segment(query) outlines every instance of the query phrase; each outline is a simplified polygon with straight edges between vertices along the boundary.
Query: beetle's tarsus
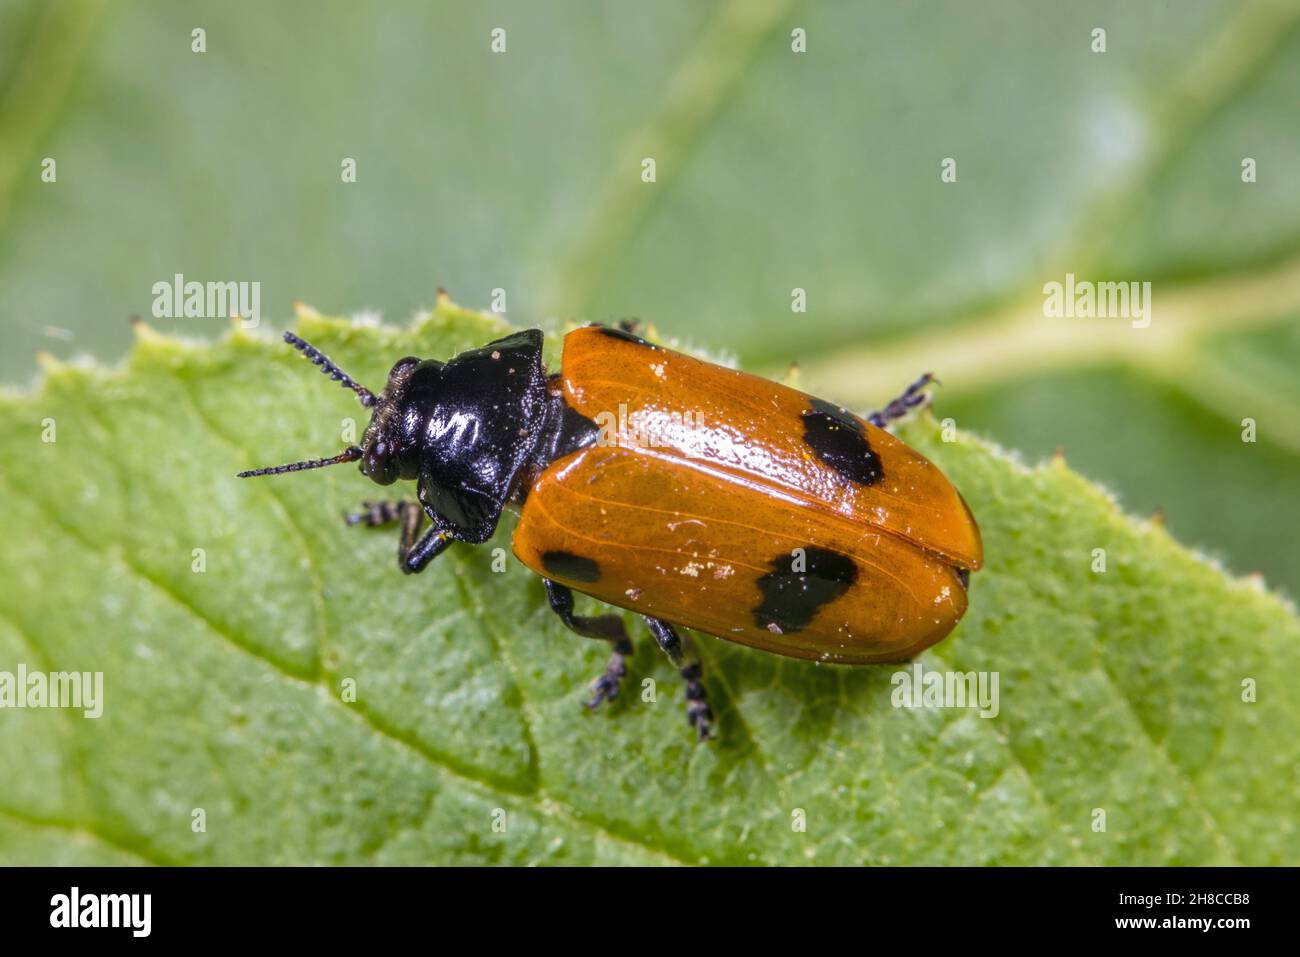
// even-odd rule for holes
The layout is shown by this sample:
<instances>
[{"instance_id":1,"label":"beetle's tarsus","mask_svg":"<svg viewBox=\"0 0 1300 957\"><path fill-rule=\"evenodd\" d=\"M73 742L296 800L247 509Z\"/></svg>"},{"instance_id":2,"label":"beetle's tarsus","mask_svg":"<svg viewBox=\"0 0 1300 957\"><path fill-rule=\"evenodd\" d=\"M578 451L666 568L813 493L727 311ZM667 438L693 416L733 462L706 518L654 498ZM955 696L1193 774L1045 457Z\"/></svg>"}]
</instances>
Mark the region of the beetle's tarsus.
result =
<instances>
[{"instance_id":1,"label":"beetle's tarsus","mask_svg":"<svg viewBox=\"0 0 1300 957\"><path fill-rule=\"evenodd\" d=\"M345 523L349 526L363 525L367 527L377 528L396 522L401 515L403 505L408 503L401 501L384 501L372 502L368 501L361 504L362 511L355 513L344 513Z\"/></svg>"},{"instance_id":2,"label":"beetle's tarsus","mask_svg":"<svg viewBox=\"0 0 1300 957\"><path fill-rule=\"evenodd\" d=\"M626 655L617 649L607 665L604 673L597 678L590 687L594 695L592 699L585 704L587 708L594 711L603 703L607 701L612 702L618 695L622 679L626 673ZM629 651L631 646L629 640L628 645Z\"/></svg>"},{"instance_id":3,"label":"beetle's tarsus","mask_svg":"<svg viewBox=\"0 0 1300 957\"><path fill-rule=\"evenodd\" d=\"M904 418L916 409L928 404L930 397L926 389L932 384L938 384L938 380L928 371L922 375L899 396L891 401L882 409L870 414L867 419L872 425L884 429L889 423Z\"/></svg>"},{"instance_id":4,"label":"beetle's tarsus","mask_svg":"<svg viewBox=\"0 0 1300 957\"><path fill-rule=\"evenodd\" d=\"M713 717L707 698L707 692L702 680L702 665L694 653L683 641L674 627L663 620L646 616L645 621L660 647L665 652L685 683L687 721L697 730L701 742L711 737Z\"/></svg>"},{"instance_id":5,"label":"beetle's tarsus","mask_svg":"<svg viewBox=\"0 0 1300 957\"><path fill-rule=\"evenodd\" d=\"M681 669L680 673L686 684L686 696L687 702L686 711L688 723L696 729L700 741L709 740L712 736L712 725L714 718L707 699L707 694L701 679L702 672L700 664L696 661Z\"/></svg>"},{"instance_id":6,"label":"beetle's tarsus","mask_svg":"<svg viewBox=\"0 0 1300 957\"><path fill-rule=\"evenodd\" d=\"M696 729L699 740L703 742L713 739L712 728L713 715L707 702L700 702L688 702L687 711L687 719L689 724Z\"/></svg>"}]
</instances>

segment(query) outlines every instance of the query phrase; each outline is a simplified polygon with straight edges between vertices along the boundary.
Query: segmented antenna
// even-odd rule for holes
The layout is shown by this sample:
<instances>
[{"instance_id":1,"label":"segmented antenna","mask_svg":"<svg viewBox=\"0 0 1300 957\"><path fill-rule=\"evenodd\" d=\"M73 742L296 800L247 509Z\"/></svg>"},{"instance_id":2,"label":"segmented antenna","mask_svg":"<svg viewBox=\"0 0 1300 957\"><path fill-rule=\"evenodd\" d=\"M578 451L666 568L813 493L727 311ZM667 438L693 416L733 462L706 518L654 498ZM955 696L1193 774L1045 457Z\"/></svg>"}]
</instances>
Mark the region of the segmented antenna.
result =
<instances>
[{"instance_id":1,"label":"segmented antenna","mask_svg":"<svg viewBox=\"0 0 1300 957\"><path fill-rule=\"evenodd\" d=\"M368 407L376 402L376 396L345 373L324 354L301 338L289 332L285 332L283 337L286 342L300 351L324 372L344 387L352 390L357 394L362 405Z\"/></svg>"},{"instance_id":2,"label":"segmented antenna","mask_svg":"<svg viewBox=\"0 0 1300 957\"><path fill-rule=\"evenodd\" d=\"M286 473L319 468L359 460L364 453L359 447L351 446L338 455L328 458L304 461L271 467L245 471L238 473L237 477L243 478Z\"/></svg>"}]
</instances>

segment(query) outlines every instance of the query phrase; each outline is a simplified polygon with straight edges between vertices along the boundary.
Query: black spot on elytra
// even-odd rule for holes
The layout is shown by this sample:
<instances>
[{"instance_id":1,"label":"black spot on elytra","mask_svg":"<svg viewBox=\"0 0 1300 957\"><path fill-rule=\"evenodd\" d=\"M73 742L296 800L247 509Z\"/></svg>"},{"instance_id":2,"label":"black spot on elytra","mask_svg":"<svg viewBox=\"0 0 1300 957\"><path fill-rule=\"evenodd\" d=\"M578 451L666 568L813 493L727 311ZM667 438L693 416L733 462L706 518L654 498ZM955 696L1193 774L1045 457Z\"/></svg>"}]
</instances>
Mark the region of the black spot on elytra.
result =
<instances>
[{"instance_id":1,"label":"black spot on elytra","mask_svg":"<svg viewBox=\"0 0 1300 957\"><path fill-rule=\"evenodd\" d=\"M768 563L773 570L759 578L758 585L764 600L754 611L754 618L759 627L784 633L796 632L808 625L820 609L846 592L857 580L857 567L849 556L824 548L810 546L803 549L802 563L794 554L786 553L777 556Z\"/></svg>"},{"instance_id":2,"label":"black spot on elytra","mask_svg":"<svg viewBox=\"0 0 1300 957\"><path fill-rule=\"evenodd\" d=\"M953 567L964 589L969 590L970 573L969 569Z\"/></svg>"},{"instance_id":3,"label":"black spot on elytra","mask_svg":"<svg viewBox=\"0 0 1300 957\"><path fill-rule=\"evenodd\" d=\"M811 409L803 413L804 440L819 459L853 482L869 486L878 483L883 477L883 466L877 453L871 448L861 422L841 408L823 400L814 398Z\"/></svg>"},{"instance_id":4,"label":"black spot on elytra","mask_svg":"<svg viewBox=\"0 0 1300 957\"><path fill-rule=\"evenodd\" d=\"M624 329L597 324L593 325L603 334L618 339L629 342L652 349L657 349L658 347L644 339Z\"/></svg>"},{"instance_id":5,"label":"black spot on elytra","mask_svg":"<svg viewBox=\"0 0 1300 957\"><path fill-rule=\"evenodd\" d=\"M600 568L595 560L564 551L554 550L541 553L541 562L546 572L559 578L583 582L594 582L600 579Z\"/></svg>"}]
</instances>

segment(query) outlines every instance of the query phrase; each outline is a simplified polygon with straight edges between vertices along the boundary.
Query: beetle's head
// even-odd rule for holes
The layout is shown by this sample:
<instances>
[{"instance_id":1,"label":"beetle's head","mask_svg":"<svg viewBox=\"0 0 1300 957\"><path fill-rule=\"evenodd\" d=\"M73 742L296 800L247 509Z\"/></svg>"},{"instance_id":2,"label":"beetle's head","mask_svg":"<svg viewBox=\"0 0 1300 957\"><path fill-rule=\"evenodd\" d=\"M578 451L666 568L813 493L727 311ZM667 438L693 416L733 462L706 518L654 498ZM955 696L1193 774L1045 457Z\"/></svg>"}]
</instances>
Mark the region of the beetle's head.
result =
<instances>
[{"instance_id":1,"label":"beetle's head","mask_svg":"<svg viewBox=\"0 0 1300 957\"><path fill-rule=\"evenodd\" d=\"M389 485L399 479L415 479L418 473L419 431L424 415L413 400L408 385L414 372L423 365L442 366L435 360L422 360L408 355L397 361L391 369L384 389L374 401L372 415L361 442L360 471L379 485Z\"/></svg>"},{"instance_id":2,"label":"beetle's head","mask_svg":"<svg viewBox=\"0 0 1300 957\"><path fill-rule=\"evenodd\" d=\"M417 449L413 433L419 424L407 399L407 384L412 374L422 363L416 357L403 357L392 367L384 390L378 396L356 382L321 352L294 334L286 332L283 338L334 380L356 393L362 405L373 410L360 446L351 446L335 456L240 472L240 478L286 473L354 461L360 461L360 471L379 485L389 485L399 479L416 478Z\"/></svg>"}]
</instances>

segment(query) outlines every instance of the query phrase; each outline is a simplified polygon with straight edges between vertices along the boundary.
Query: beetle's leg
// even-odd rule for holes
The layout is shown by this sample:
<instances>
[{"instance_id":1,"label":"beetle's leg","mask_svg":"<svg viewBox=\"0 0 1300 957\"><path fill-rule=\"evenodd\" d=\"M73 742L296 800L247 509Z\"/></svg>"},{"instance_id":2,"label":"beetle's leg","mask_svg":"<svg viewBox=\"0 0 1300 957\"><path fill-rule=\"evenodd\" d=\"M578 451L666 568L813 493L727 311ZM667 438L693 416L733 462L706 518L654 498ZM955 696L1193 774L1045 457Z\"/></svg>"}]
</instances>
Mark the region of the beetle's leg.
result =
<instances>
[{"instance_id":1,"label":"beetle's leg","mask_svg":"<svg viewBox=\"0 0 1300 957\"><path fill-rule=\"evenodd\" d=\"M419 510L417 503L411 500L391 501L362 502L362 512L354 513L345 513L344 518L347 525L352 526L360 524L369 527L381 527L398 521L405 507L414 505Z\"/></svg>"},{"instance_id":2,"label":"beetle's leg","mask_svg":"<svg viewBox=\"0 0 1300 957\"><path fill-rule=\"evenodd\" d=\"M422 539L418 537L425 513L419 503L412 500L363 502L363 512L345 515L347 525L364 525L370 527L380 527L396 522L400 523L400 534L398 546L398 565L406 573L417 573L449 546L453 540L449 534L437 527L430 529Z\"/></svg>"},{"instance_id":3,"label":"beetle's leg","mask_svg":"<svg viewBox=\"0 0 1300 957\"><path fill-rule=\"evenodd\" d=\"M884 409L873 412L866 418L871 424L883 429L890 422L903 418L916 408L925 404L928 400L928 395L925 390L930 384L938 382L933 375L927 372L921 376L899 396L886 405Z\"/></svg>"},{"instance_id":4,"label":"beetle's leg","mask_svg":"<svg viewBox=\"0 0 1300 957\"><path fill-rule=\"evenodd\" d=\"M644 328L644 323L639 318L625 318L617 322L617 328L626 333L639 336Z\"/></svg>"},{"instance_id":5,"label":"beetle's leg","mask_svg":"<svg viewBox=\"0 0 1300 957\"><path fill-rule=\"evenodd\" d=\"M586 704L592 710L605 701L614 699L618 693L621 680L626 672L626 661L633 653L632 643L625 630L622 619L618 615L583 616L574 615L574 602L572 590L549 579L542 578L551 607L569 629L582 636L610 642L614 650L604 672L592 684L594 698Z\"/></svg>"},{"instance_id":6,"label":"beetle's leg","mask_svg":"<svg viewBox=\"0 0 1300 957\"><path fill-rule=\"evenodd\" d=\"M687 715L688 722L696 729L700 739L705 740L710 737L713 717L702 680L702 668L697 656L684 651L682 639L672 625L659 619L645 616L645 620L652 634L686 683Z\"/></svg>"},{"instance_id":7,"label":"beetle's leg","mask_svg":"<svg viewBox=\"0 0 1300 957\"><path fill-rule=\"evenodd\" d=\"M408 526L404 524L402 539L399 545L399 565L406 574L413 574L422 571L430 562L444 551L454 540L446 530L436 527L430 528L418 542L410 545L409 540L414 538L415 530L418 530L419 524L417 520L411 528L408 539Z\"/></svg>"}]
</instances>

